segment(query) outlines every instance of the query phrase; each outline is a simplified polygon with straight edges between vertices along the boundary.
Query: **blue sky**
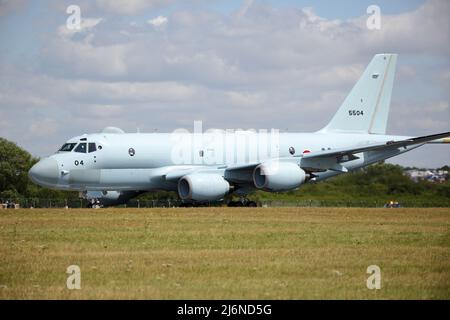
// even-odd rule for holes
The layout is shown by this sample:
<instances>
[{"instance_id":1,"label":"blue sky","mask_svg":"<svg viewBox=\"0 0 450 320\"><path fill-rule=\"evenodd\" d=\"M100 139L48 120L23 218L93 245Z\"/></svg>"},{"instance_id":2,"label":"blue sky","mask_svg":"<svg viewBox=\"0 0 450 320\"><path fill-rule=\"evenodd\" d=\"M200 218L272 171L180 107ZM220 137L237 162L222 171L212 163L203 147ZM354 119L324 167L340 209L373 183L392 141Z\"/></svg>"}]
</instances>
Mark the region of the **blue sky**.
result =
<instances>
[{"instance_id":1,"label":"blue sky","mask_svg":"<svg viewBox=\"0 0 450 320\"><path fill-rule=\"evenodd\" d=\"M344 1L206 0L103 0L55 1L0 0L0 136L13 140L37 156L44 156L54 151L64 140L84 132L99 132L104 126L115 125L129 131L173 130L180 127L191 128L194 120L202 120L205 127L232 128L287 128L291 131L313 131L321 128L332 116L375 53L386 52L400 53L388 127L391 134L418 135L448 130L450 87L449 0ZM448 164L450 150L445 146L430 146L393 160L402 164L434 167ZM79 33L70 33L64 25L68 16L65 11L69 4L78 4L81 8L83 27ZM381 10L382 28L377 31L368 30L365 24L367 6L377 4ZM151 20L159 16L162 23L157 25Z\"/></svg>"},{"instance_id":2,"label":"blue sky","mask_svg":"<svg viewBox=\"0 0 450 320\"><path fill-rule=\"evenodd\" d=\"M259 2L268 4L274 7L283 8L293 8L300 9L306 7L313 7L318 15L330 19L345 19L357 17L366 11L367 7L373 4L375 4L383 8L383 12L386 14L396 14L416 9L421 4L423 4L424 0L412 0L408 1L396 0L384 0L380 1L366 0L351 1L353 0L329 1L314 1L292 0L265 0ZM234 0L219 0L217 1L210 1L206 6L212 9L224 13L231 13L242 5L242 1Z\"/></svg>"},{"instance_id":3,"label":"blue sky","mask_svg":"<svg viewBox=\"0 0 450 320\"><path fill-rule=\"evenodd\" d=\"M40 35L46 32L51 32L52 28L63 22L66 17L56 10L52 10L49 2L43 1L31 1L24 10L16 11L5 17L0 17L0 38L4 45L2 51L9 59L20 55L31 56L36 53L40 45ZM361 16L365 13L368 6L375 4L383 8L383 14L396 14L414 10L424 2L423 0L385 0L381 1L365 0L354 1L349 0L337 1L310 1L288 0L260 0L259 2L277 8L301 9L305 7L312 7L319 16L329 19L339 19L344 20ZM245 1L233 0L215 0L213 1L199 1L193 5L190 1L184 2L177 2L167 6L156 8L141 15L131 16L125 16L124 19L129 20L146 21L150 16L171 14L174 10L185 9L210 10L226 15L239 10Z\"/></svg>"}]
</instances>

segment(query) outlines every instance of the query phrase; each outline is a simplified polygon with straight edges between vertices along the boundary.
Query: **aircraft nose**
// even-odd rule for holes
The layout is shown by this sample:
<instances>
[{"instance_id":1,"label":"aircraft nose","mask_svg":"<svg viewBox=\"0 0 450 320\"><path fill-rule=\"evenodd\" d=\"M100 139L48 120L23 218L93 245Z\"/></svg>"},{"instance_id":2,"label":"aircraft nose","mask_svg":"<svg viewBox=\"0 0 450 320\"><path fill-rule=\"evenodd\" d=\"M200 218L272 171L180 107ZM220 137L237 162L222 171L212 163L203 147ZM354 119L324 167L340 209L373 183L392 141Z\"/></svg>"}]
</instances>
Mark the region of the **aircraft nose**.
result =
<instances>
[{"instance_id":1,"label":"aircraft nose","mask_svg":"<svg viewBox=\"0 0 450 320\"><path fill-rule=\"evenodd\" d=\"M57 185L59 177L59 173L58 164L56 160L51 158L44 158L37 163L30 169L28 174L32 181L38 184L43 185Z\"/></svg>"}]
</instances>

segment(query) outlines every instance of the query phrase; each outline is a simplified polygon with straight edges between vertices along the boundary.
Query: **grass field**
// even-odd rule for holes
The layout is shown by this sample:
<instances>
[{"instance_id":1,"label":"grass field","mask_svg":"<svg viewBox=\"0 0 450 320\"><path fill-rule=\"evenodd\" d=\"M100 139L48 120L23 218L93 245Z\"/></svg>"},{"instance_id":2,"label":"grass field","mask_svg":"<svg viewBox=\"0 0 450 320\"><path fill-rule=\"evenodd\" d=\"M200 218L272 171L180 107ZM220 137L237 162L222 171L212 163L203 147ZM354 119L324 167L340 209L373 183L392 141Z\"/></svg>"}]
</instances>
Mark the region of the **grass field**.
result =
<instances>
[{"instance_id":1,"label":"grass field","mask_svg":"<svg viewBox=\"0 0 450 320\"><path fill-rule=\"evenodd\" d=\"M450 299L450 209L264 208L181 208L177 209L68 209L0 210L0 299L123 299L373 299ZM81 290L68 290L66 286L66 267L77 264L81 269ZM369 290L366 286L367 275L366 270L369 265L378 265L381 269L381 290Z\"/></svg>"}]
</instances>

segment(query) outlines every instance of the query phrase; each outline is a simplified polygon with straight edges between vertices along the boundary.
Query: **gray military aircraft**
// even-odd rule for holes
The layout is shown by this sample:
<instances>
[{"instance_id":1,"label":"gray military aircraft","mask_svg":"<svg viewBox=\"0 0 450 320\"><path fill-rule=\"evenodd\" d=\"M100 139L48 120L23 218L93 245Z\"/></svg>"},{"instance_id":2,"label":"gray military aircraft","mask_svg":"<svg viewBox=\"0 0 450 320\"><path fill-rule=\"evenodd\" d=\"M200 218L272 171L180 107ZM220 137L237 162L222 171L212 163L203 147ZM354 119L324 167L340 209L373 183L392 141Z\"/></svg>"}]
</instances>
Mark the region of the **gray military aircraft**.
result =
<instances>
[{"instance_id":1,"label":"gray military aircraft","mask_svg":"<svg viewBox=\"0 0 450 320\"><path fill-rule=\"evenodd\" d=\"M100 133L83 135L70 139L54 154L41 160L30 169L29 176L37 184L51 188L80 191L88 198L99 198L106 206L123 203L143 192L159 190L176 191L184 203L200 203L208 201L222 201L232 194L240 195L242 201L240 205L255 206L254 202L246 200L246 195L258 189L273 192L293 190L308 182L319 181L399 155L429 143L450 143L450 132L417 137L385 135L397 58L397 54L376 54L329 124L315 133L280 133L273 130L269 132L214 130L204 133L175 132L171 133L125 133L118 128L108 127Z\"/></svg>"}]
</instances>

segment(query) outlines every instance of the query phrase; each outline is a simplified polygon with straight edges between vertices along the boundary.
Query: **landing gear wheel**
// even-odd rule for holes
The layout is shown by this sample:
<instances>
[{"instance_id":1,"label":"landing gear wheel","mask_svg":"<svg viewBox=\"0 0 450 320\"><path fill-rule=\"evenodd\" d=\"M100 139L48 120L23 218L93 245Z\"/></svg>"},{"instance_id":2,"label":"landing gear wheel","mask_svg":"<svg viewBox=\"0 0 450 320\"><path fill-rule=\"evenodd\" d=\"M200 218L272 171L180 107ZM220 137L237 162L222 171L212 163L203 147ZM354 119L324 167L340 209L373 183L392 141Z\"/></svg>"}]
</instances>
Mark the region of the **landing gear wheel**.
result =
<instances>
[{"instance_id":1,"label":"landing gear wheel","mask_svg":"<svg viewBox=\"0 0 450 320\"><path fill-rule=\"evenodd\" d=\"M242 205L243 204L239 201L229 201L228 203L228 207L241 207Z\"/></svg>"},{"instance_id":2,"label":"landing gear wheel","mask_svg":"<svg viewBox=\"0 0 450 320\"><path fill-rule=\"evenodd\" d=\"M246 205L248 207L257 207L257 203L253 201L248 201Z\"/></svg>"},{"instance_id":3,"label":"landing gear wheel","mask_svg":"<svg viewBox=\"0 0 450 320\"><path fill-rule=\"evenodd\" d=\"M185 207L186 208L193 207L193 204L191 203L182 203L178 206L181 207Z\"/></svg>"},{"instance_id":4,"label":"landing gear wheel","mask_svg":"<svg viewBox=\"0 0 450 320\"><path fill-rule=\"evenodd\" d=\"M248 199L242 199L239 201L232 201L228 202L228 207L257 207L257 203Z\"/></svg>"}]
</instances>

